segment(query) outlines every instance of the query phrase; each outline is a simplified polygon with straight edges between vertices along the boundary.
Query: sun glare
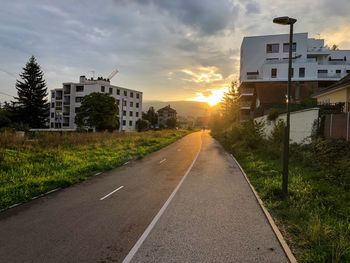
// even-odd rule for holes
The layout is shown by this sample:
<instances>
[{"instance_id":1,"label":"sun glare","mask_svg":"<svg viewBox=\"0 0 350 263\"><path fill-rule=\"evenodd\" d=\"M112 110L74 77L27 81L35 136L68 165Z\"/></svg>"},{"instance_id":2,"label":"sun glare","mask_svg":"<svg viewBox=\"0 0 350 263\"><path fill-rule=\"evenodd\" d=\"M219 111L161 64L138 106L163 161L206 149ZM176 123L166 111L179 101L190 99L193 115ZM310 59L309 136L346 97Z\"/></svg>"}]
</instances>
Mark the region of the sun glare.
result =
<instances>
[{"instance_id":1,"label":"sun glare","mask_svg":"<svg viewBox=\"0 0 350 263\"><path fill-rule=\"evenodd\" d=\"M202 93L204 92L198 92L196 97L191 98L188 100L200 102L205 102L209 104L210 106L214 106L218 104L222 99L224 95L225 92L227 92L228 88L226 87L218 89L207 91L209 92ZM204 94L206 93L210 93L208 95Z\"/></svg>"}]
</instances>

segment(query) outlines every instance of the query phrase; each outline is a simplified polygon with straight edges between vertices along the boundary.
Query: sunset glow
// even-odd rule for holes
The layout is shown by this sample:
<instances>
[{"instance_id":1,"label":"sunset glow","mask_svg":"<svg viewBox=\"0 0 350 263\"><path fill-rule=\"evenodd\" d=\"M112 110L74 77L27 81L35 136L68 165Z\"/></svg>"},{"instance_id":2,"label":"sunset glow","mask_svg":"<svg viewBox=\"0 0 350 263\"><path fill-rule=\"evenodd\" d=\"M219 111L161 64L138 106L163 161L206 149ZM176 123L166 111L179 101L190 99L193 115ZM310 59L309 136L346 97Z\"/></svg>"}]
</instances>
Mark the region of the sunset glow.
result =
<instances>
[{"instance_id":1,"label":"sunset glow","mask_svg":"<svg viewBox=\"0 0 350 263\"><path fill-rule=\"evenodd\" d=\"M222 88L217 89L206 91L208 92L197 92L195 97L189 99L190 101L205 102L209 104L210 106L214 106L216 105L223 99L224 93L228 91L228 87L224 87Z\"/></svg>"}]
</instances>

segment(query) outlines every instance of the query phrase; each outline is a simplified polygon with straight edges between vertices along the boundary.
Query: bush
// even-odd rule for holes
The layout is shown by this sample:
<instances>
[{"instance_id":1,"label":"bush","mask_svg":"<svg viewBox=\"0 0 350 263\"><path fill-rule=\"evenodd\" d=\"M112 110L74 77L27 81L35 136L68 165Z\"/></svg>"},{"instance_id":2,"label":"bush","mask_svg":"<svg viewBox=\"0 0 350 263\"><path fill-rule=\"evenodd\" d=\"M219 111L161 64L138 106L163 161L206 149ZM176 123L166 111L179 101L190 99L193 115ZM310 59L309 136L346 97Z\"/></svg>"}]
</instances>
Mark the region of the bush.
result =
<instances>
[{"instance_id":1,"label":"bush","mask_svg":"<svg viewBox=\"0 0 350 263\"><path fill-rule=\"evenodd\" d=\"M271 121L275 121L278 117L280 115L281 111L277 109L271 109L267 117L268 120Z\"/></svg>"}]
</instances>

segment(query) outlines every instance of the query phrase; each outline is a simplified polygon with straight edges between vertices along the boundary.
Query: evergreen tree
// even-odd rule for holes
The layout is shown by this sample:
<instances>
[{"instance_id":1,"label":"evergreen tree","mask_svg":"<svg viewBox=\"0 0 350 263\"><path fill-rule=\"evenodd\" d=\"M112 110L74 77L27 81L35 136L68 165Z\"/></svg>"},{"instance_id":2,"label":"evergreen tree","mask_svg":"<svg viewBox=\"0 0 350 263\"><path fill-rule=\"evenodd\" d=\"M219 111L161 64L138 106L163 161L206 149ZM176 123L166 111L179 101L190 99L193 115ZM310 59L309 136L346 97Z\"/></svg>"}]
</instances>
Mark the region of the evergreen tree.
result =
<instances>
[{"instance_id":1,"label":"evergreen tree","mask_svg":"<svg viewBox=\"0 0 350 263\"><path fill-rule=\"evenodd\" d=\"M41 128L45 127L45 122L48 117L49 109L49 105L47 101L47 87L44 79L43 78L43 73L41 69L34 56L32 56L26 64L27 65L23 68L23 72L24 73L20 74L21 80L17 80L16 84L16 88L19 96L15 98L16 112L19 120L27 124L32 128Z\"/></svg>"}]
</instances>

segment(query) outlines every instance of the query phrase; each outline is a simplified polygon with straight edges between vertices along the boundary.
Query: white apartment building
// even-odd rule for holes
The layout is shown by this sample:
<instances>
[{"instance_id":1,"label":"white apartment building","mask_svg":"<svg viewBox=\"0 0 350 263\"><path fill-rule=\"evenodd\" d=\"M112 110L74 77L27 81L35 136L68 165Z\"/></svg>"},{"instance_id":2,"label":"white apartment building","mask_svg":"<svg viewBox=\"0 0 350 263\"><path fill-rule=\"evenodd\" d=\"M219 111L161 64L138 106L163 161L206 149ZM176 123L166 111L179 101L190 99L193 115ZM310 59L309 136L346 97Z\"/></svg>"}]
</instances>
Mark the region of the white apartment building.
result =
<instances>
[{"instance_id":1,"label":"white apartment building","mask_svg":"<svg viewBox=\"0 0 350 263\"><path fill-rule=\"evenodd\" d=\"M75 117L81 105L82 98L86 95L96 92L108 93L116 99L118 104L120 121L120 131L136 131L136 121L142 117L142 92L111 85L109 80L101 78L95 79L88 79L84 76L81 76L79 83L71 83L73 82L64 83L62 88L51 90L50 117L50 129L65 129L74 130L78 127L75 123Z\"/></svg>"},{"instance_id":2,"label":"white apartment building","mask_svg":"<svg viewBox=\"0 0 350 263\"><path fill-rule=\"evenodd\" d=\"M246 37L244 38L241 46L240 65L240 73L241 95L243 98L242 109L248 113L269 104L276 104L285 102L288 73L289 34L283 34L279 35L273 35ZM293 44L292 79L293 83L292 88L292 101L296 103L300 103L314 92L327 87L340 79L350 72L350 50L332 50L326 46L323 39L308 38L308 33L295 33L293 36Z\"/></svg>"}]
</instances>

